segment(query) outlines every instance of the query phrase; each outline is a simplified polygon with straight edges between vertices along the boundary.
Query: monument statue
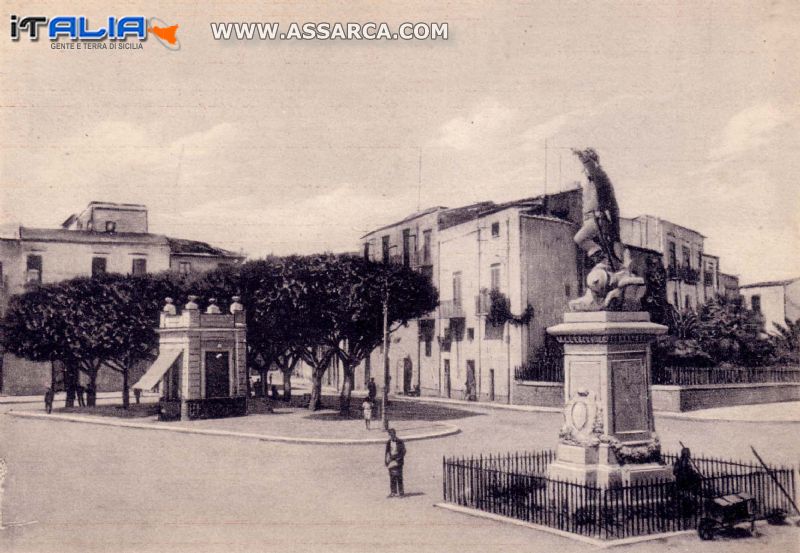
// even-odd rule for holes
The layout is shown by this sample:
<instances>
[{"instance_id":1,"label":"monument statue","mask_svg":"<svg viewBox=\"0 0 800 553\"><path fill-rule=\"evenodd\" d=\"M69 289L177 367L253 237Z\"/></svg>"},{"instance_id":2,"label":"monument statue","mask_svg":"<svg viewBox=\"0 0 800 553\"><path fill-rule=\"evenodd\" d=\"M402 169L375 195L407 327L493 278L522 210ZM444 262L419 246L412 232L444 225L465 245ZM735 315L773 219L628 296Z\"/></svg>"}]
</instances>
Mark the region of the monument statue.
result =
<instances>
[{"instance_id":1,"label":"monument statue","mask_svg":"<svg viewBox=\"0 0 800 553\"><path fill-rule=\"evenodd\" d=\"M586 177L583 187L583 224L573 238L594 264L587 276L587 292L583 297L569 302L570 312L564 313L564 322L546 330L564 346L564 424L560 430L556 458L548 467L549 478L606 488L652 481L671 480L672 472L662 461L652 406L650 343L667 331L667 327L650 321L649 313L641 311L641 298L645 291L645 280L631 272L631 254L620 240L619 210L611 181L600 165L597 153L592 148L574 152L582 164ZM654 288L653 295L664 295ZM657 280L651 274L650 283Z\"/></svg>"},{"instance_id":2,"label":"monument statue","mask_svg":"<svg viewBox=\"0 0 800 553\"><path fill-rule=\"evenodd\" d=\"M591 147L583 150L572 149L583 165L586 181L582 184L583 194L583 223L573 240L581 247L594 265L587 275L587 290L583 297L569 302L569 306L572 311L594 311L617 310L634 311L639 309L639 300L644 292L644 280L630 272L630 254L621 241L619 225L619 210L612 183L600 165L597 153Z\"/></svg>"}]
</instances>

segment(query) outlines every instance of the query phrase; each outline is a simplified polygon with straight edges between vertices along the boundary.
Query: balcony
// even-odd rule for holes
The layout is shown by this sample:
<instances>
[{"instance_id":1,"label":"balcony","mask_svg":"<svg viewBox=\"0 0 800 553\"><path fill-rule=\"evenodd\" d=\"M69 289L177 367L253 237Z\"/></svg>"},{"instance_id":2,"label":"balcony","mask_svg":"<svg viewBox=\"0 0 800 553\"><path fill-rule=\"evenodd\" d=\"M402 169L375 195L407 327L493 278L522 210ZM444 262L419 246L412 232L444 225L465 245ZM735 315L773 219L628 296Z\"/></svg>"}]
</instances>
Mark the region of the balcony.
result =
<instances>
[{"instance_id":1,"label":"balcony","mask_svg":"<svg viewBox=\"0 0 800 553\"><path fill-rule=\"evenodd\" d=\"M700 280L700 273L698 270L688 266L667 266L667 276L669 280L681 280L690 285L696 285Z\"/></svg>"},{"instance_id":2,"label":"balcony","mask_svg":"<svg viewBox=\"0 0 800 553\"><path fill-rule=\"evenodd\" d=\"M465 318L466 314L461 301L451 300L442 300L439 305L439 313L438 317L442 319Z\"/></svg>"},{"instance_id":3,"label":"balcony","mask_svg":"<svg viewBox=\"0 0 800 553\"><path fill-rule=\"evenodd\" d=\"M417 268L428 267L433 265L432 261L432 257L429 251L421 250L417 250L411 252L410 260L412 267Z\"/></svg>"},{"instance_id":4,"label":"balcony","mask_svg":"<svg viewBox=\"0 0 800 553\"><path fill-rule=\"evenodd\" d=\"M491 306L491 299L490 295L489 290L485 289L481 291L481 293L475 296L475 305L476 309L475 312L477 316L485 315L489 313Z\"/></svg>"},{"instance_id":5,"label":"balcony","mask_svg":"<svg viewBox=\"0 0 800 553\"><path fill-rule=\"evenodd\" d=\"M687 266L681 268L681 274L680 276L683 281L690 285L694 285L698 283L700 279L699 271L693 268Z\"/></svg>"}]
</instances>

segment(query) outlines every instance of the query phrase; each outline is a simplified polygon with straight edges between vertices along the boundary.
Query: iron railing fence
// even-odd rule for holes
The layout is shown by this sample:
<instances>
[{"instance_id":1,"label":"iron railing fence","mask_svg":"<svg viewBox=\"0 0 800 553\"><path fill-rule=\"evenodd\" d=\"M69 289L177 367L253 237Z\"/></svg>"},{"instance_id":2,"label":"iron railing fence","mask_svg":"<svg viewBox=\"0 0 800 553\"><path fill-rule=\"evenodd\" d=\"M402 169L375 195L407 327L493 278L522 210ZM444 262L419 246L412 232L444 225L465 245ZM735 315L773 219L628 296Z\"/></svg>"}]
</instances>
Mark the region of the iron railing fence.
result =
<instances>
[{"instance_id":1,"label":"iron railing fence","mask_svg":"<svg viewBox=\"0 0 800 553\"><path fill-rule=\"evenodd\" d=\"M514 372L514 376L516 380L525 381L553 382L564 382L564 375L563 358L559 356L540 363L533 363L515 367Z\"/></svg>"},{"instance_id":2,"label":"iron railing fence","mask_svg":"<svg viewBox=\"0 0 800 553\"><path fill-rule=\"evenodd\" d=\"M720 495L745 492L754 497L755 517L764 518L778 511L789 512L791 508L789 501L763 467L748 463L711 458L698 457L693 459L699 470L705 475L700 493L689 493L678 488L675 482L654 481L613 488L603 488L547 478L547 465L555 459L555 452L548 450L539 452L481 456L466 458L443 458L443 495L446 502L598 539L614 539L697 528L710 498ZM791 495L795 495L795 472L793 468L772 466L771 473ZM664 461L670 463L677 459L676 455L664 454Z\"/></svg>"},{"instance_id":3,"label":"iron railing fence","mask_svg":"<svg viewBox=\"0 0 800 553\"><path fill-rule=\"evenodd\" d=\"M652 367L652 383L659 385L677 385L681 386L694 385L710 385L731 384L800 382L800 368L792 367L718 367L705 368L697 367Z\"/></svg>"}]
</instances>

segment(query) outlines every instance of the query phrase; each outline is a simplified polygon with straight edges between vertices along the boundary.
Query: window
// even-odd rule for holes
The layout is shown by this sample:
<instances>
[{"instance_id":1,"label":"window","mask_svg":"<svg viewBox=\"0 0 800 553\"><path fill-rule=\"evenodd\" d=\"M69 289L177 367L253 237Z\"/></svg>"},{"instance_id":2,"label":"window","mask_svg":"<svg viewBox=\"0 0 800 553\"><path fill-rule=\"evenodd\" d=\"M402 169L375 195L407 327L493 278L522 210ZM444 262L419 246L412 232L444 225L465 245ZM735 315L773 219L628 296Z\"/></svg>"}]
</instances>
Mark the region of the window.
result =
<instances>
[{"instance_id":1,"label":"window","mask_svg":"<svg viewBox=\"0 0 800 553\"><path fill-rule=\"evenodd\" d=\"M564 285L565 295L568 299L571 295L571 287L569 283L565 283Z\"/></svg>"},{"instance_id":2,"label":"window","mask_svg":"<svg viewBox=\"0 0 800 553\"><path fill-rule=\"evenodd\" d=\"M106 273L107 261L105 257L93 257L91 265L91 274L93 278Z\"/></svg>"},{"instance_id":3,"label":"window","mask_svg":"<svg viewBox=\"0 0 800 553\"><path fill-rule=\"evenodd\" d=\"M473 341L475 333L474 332L474 328L471 328L471 327L467 329L467 338L469 341Z\"/></svg>"},{"instance_id":4,"label":"window","mask_svg":"<svg viewBox=\"0 0 800 553\"><path fill-rule=\"evenodd\" d=\"M686 246L682 246L682 258L683 266L687 268L691 268L691 253L690 248Z\"/></svg>"},{"instance_id":5,"label":"window","mask_svg":"<svg viewBox=\"0 0 800 553\"><path fill-rule=\"evenodd\" d=\"M757 313L761 313L761 299L760 295L753 295L751 298L751 310Z\"/></svg>"},{"instance_id":6,"label":"window","mask_svg":"<svg viewBox=\"0 0 800 553\"><path fill-rule=\"evenodd\" d=\"M692 305L691 304L691 297L688 295L686 295L685 298L685 303L684 305L685 309L691 309Z\"/></svg>"},{"instance_id":7,"label":"window","mask_svg":"<svg viewBox=\"0 0 800 553\"><path fill-rule=\"evenodd\" d=\"M669 259L669 267L677 267L677 262L676 245L673 241L668 243Z\"/></svg>"},{"instance_id":8,"label":"window","mask_svg":"<svg viewBox=\"0 0 800 553\"><path fill-rule=\"evenodd\" d=\"M106 221L105 224L105 231L111 233L115 232L116 230L116 222L112 221Z\"/></svg>"},{"instance_id":9,"label":"window","mask_svg":"<svg viewBox=\"0 0 800 553\"><path fill-rule=\"evenodd\" d=\"M370 258L370 246L369 242L365 242L364 245L363 256L365 260L369 260Z\"/></svg>"},{"instance_id":10,"label":"window","mask_svg":"<svg viewBox=\"0 0 800 553\"><path fill-rule=\"evenodd\" d=\"M146 274L146 259L133 259L132 264L132 273L134 276L138 276Z\"/></svg>"},{"instance_id":11,"label":"window","mask_svg":"<svg viewBox=\"0 0 800 553\"><path fill-rule=\"evenodd\" d=\"M187 274L191 272L191 262L186 261L183 261L179 262L179 273L182 274Z\"/></svg>"},{"instance_id":12,"label":"window","mask_svg":"<svg viewBox=\"0 0 800 553\"><path fill-rule=\"evenodd\" d=\"M424 343L425 356L429 358L432 354L432 343L435 333L435 321L432 319L419 319L418 324L419 339Z\"/></svg>"},{"instance_id":13,"label":"window","mask_svg":"<svg viewBox=\"0 0 800 553\"><path fill-rule=\"evenodd\" d=\"M491 289L499 291L500 289L500 264L493 264L490 268L490 277Z\"/></svg>"},{"instance_id":14,"label":"window","mask_svg":"<svg viewBox=\"0 0 800 553\"><path fill-rule=\"evenodd\" d=\"M389 263L389 252L390 250L389 245L389 241L390 237L387 235L382 237L382 259L383 263Z\"/></svg>"},{"instance_id":15,"label":"window","mask_svg":"<svg viewBox=\"0 0 800 553\"><path fill-rule=\"evenodd\" d=\"M410 229L403 229L402 234L402 244L403 252L402 250L403 261L403 265L407 267L410 265Z\"/></svg>"},{"instance_id":16,"label":"window","mask_svg":"<svg viewBox=\"0 0 800 553\"><path fill-rule=\"evenodd\" d=\"M431 241L432 237L431 230L424 230L423 233L423 264L428 266L431 262Z\"/></svg>"},{"instance_id":17,"label":"window","mask_svg":"<svg viewBox=\"0 0 800 553\"><path fill-rule=\"evenodd\" d=\"M26 269L27 269L26 282L33 282L42 283L42 256L32 254L27 256L27 260Z\"/></svg>"},{"instance_id":18,"label":"window","mask_svg":"<svg viewBox=\"0 0 800 553\"><path fill-rule=\"evenodd\" d=\"M454 307L460 307L462 304L462 293L461 272L454 272L452 286L453 284L453 303Z\"/></svg>"},{"instance_id":19,"label":"window","mask_svg":"<svg viewBox=\"0 0 800 553\"><path fill-rule=\"evenodd\" d=\"M496 238L500 236L500 224L499 222L495 222L491 224L491 234L492 238Z\"/></svg>"}]
</instances>

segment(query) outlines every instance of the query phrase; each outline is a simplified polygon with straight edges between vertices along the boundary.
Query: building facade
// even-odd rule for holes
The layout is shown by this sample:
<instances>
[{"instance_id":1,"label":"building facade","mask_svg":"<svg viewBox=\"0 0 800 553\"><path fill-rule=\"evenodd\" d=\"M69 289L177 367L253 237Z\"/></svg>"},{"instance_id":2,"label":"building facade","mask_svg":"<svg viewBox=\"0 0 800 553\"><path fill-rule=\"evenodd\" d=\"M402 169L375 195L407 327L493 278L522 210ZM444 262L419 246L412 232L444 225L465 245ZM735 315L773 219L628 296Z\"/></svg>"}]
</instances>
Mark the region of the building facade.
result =
<instances>
[{"instance_id":1,"label":"building facade","mask_svg":"<svg viewBox=\"0 0 800 553\"><path fill-rule=\"evenodd\" d=\"M785 280L753 283L741 286L740 290L745 306L763 315L765 333L775 334L775 324L785 325L785 320L797 321L800 317L800 278Z\"/></svg>"},{"instance_id":2,"label":"building facade","mask_svg":"<svg viewBox=\"0 0 800 553\"><path fill-rule=\"evenodd\" d=\"M722 292L733 294L734 280L730 278L725 281L726 289L720 289L720 258L704 251L704 236L696 231L650 215L643 215L633 218L620 218L621 239L624 243L660 253L667 273L667 294L669 303L678 309L696 309Z\"/></svg>"},{"instance_id":3,"label":"building facade","mask_svg":"<svg viewBox=\"0 0 800 553\"><path fill-rule=\"evenodd\" d=\"M4 316L10 298L40 284L52 283L80 276L94 276L104 273L114 273L138 275L179 269L183 260L190 259L194 261L189 270L207 270L221 265L241 263L245 256L213 247L205 243L170 238L149 232L147 207L137 204L117 204L106 202L92 202L81 212L70 216L59 228L49 229L20 227L11 234L0 238L0 316ZM0 393L10 395L42 393L51 383L53 370L50 364L28 362L3 352L0 356ZM100 389L119 389L118 381L110 371L101 371Z\"/></svg>"},{"instance_id":4,"label":"building facade","mask_svg":"<svg viewBox=\"0 0 800 553\"><path fill-rule=\"evenodd\" d=\"M719 281L719 294L730 300L735 300L741 297L740 290L739 277L735 275L720 272L718 273Z\"/></svg>"},{"instance_id":5,"label":"building facade","mask_svg":"<svg viewBox=\"0 0 800 553\"><path fill-rule=\"evenodd\" d=\"M434 207L362 236L363 254L373 261L405 264L430 276L440 293L440 304L437 309L392 333L389 349L390 389L396 393L433 395L507 402L512 401L514 370L526 362L544 342L544 328L560 321L569 298L579 292L577 253L572 237L580 220L580 191L576 189L564 193L500 204L484 202L453 209ZM535 316L525 325L505 324L496 328L486 322L492 288L504 294L512 314L520 316L530 304ZM356 388L363 388L372 376L383 386L383 352L380 346L356 370ZM332 386L341 381L334 361L325 378Z\"/></svg>"}]
</instances>

